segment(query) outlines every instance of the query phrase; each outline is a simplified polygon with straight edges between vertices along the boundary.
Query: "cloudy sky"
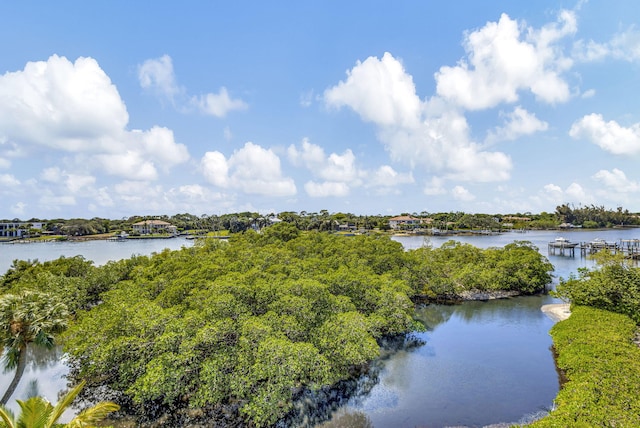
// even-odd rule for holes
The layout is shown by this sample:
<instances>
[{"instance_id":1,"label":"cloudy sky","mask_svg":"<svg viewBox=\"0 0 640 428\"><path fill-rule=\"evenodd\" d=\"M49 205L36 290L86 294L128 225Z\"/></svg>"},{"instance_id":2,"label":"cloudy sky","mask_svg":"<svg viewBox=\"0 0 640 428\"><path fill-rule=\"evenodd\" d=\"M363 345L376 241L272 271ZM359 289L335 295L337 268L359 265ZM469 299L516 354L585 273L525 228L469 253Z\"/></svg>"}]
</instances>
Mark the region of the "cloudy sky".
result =
<instances>
[{"instance_id":1,"label":"cloudy sky","mask_svg":"<svg viewBox=\"0 0 640 428\"><path fill-rule=\"evenodd\" d=\"M553 212L558 204L619 206L640 212L640 9L635 1L398 1L328 1L316 2L165 2L145 1L71 2L4 2L0 7L0 218L120 217L151 214L307 211L351 212L358 214L459 211L478 213Z\"/></svg>"}]
</instances>

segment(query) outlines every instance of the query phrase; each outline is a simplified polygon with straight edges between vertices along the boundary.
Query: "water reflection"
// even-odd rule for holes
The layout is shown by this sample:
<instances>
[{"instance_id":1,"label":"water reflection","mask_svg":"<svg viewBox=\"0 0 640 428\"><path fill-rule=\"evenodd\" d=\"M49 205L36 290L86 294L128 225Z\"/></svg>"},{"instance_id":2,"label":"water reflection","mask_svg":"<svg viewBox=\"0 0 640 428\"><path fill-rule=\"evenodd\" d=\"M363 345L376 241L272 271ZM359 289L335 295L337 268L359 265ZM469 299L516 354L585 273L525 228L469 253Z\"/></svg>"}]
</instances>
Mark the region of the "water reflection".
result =
<instances>
[{"instance_id":1,"label":"water reflection","mask_svg":"<svg viewBox=\"0 0 640 428\"><path fill-rule=\"evenodd\" d=\"M193 246L194 241L180 237L168 239L138 239L116 242L102 240L88 241L37 242L29 243L0 243L0 275L5 273L10 267L14 260L36 260L43 262L56 259L62 256L71 257L82 255L85 259L93 261L97 265L101 265L113 260L118 260L136 255L148 255L154 252L160 252L166 248L173 250Z\"/></svg>"},{"instance_id":2,"label":"water reflection","mask_svg":"<svg viewBox=\"0 0 640 428\"><path fill-rule=\"evenodd\" d=\"M51 350L36 346L27 345L27 365L20 382L11 398L9 400L7 407L15 412L19 412L19 407L15 400L19 399L24 400L36 395L46 397L51 403L56 403L61 391L66 390L66 376L69 370L66 364L66 359L61 347L55 347ZM0 385L4 388L10 383L13 378L15 371L2 371L0 374Z\"/></svg>"},{"instance_id":3,"label":"water reflection","mask_svg":"<svg viewBox=\"0 0 640 428\"><path fill-rule=\"evenodd\" d=\"M49 350L40 346L29 345L26 350L27 366L31 368L31 370L46 370L57 365L63 356L64 354L61 347L54 347L53 349Z\"/></svg>"},{"instance_id":4,"label":"water reflection","mask_svg":"<svg viewBox=\"0 0 640 428\"><path fill-rule=\"evenodd\" d=\"M318 428L373 428L373 424L368 416L364 412L341 410L333 416L332 420L318 425Z\"/></svg>"},{"instance_id":5,"label":"water reflection","mask_svg":"<svg viewBox=\"0 0 640 428\"><path fill-rule=\"evenodd\" d=\"M33 379L27 384L26 395L28 397L35 397L40 395L39 387L37 379Z\"/></svg>"},{"instance_id":6,"label":"water reflection","mask_svg":"<svg viewBox=\"0 0 640 428\"><path fill-rule=\"evenodd\" d=\"M380 380L367 394L351 400L341 411L366 413L374 427L457 426L478 426L502 422L517 422L526 415L549 407L558 391L558 381L552 354L550 350L551 342L548 332L553 323L540 310L540 306L550 298L546 296L535 296L485 302L471 302L455 305L429 305L418 310L418 316L428 327L428 331L416 335L425 342L425 346L397 352L385 362L379 376Z\"/></svg>"},{"instance_id":7,"label":"water reflection","mask_svg":"<svg viewBox=\"0 0 640 428\"><path fill-rule=\"evenodd\" d=\"M428 330L431 331L435 329L439 325L447 322L450 318L455 309L454 305L428 305L417 308L417 316Z\"/></svg>"}]
</instances>

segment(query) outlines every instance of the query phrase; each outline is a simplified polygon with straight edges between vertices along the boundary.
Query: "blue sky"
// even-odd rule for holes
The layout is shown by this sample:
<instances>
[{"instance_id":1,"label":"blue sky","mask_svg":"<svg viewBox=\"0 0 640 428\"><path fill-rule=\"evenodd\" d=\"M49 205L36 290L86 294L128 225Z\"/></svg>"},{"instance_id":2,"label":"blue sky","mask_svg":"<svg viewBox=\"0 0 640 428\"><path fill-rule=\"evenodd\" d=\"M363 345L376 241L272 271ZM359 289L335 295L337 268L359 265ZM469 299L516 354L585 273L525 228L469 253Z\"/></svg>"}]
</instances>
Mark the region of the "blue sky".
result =
<instances>
[{"instance_id":1,"label":"blue sky","mask_svg":"<svg viewBox=\"0 0 640 428\"><path fill-rule=\"evenodd\" d=\"M475 213L553 212L558 204L619 206L640 212L640 11L635 1L526 2L468 1L179 2L123 1L95 2L3 2L0 7L0 171L0 218L117 217L152 214L307 211L351 212L357 214L460 211Z\"/></svg>"}]
</instances>

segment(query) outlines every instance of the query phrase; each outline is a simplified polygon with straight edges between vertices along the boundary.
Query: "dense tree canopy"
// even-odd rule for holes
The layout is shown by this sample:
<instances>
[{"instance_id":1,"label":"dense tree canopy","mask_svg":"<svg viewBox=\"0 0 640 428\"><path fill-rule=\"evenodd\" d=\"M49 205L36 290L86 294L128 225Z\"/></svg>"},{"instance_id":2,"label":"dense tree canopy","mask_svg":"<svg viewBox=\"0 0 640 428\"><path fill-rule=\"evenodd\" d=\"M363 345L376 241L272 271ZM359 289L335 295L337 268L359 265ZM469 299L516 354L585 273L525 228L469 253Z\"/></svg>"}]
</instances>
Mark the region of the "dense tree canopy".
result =
<instances>
[{"instance_id":1,"label":"dense tree canopy","mask_svg":"<svg viewBox=\"0 0 640 428\"><path fill-rule=\"evenodd\" d=\"M619 226L628 225L638 225L640 222L640 218L636 215L621 207L617 207L616 210L607 209L603 206L589 205L591 206L575 206L567 204L563 204L556 208L556 216L559 221L565 223L570 223L588 228Z\"/></svg>"},{"instance_id":2,"label":"dense tree canopy","mask_svg":"<svg viewBox=\"0 0 640 428\"><path fill-rule=\"evenodd\" d=\"M541 291L550 280L551 265L527 242L515 242L502 249L494 248L483 250L464 244L450 242L437 249L428 247L405 252L401 244L384 236L353 236L301 231L296 225L283 221L257 233L252 230L232 235L228 242L212 239L200 240L194 247L128 259L98 267L80 257L64 258L45 263L16 261L0 281L0 293L44 289L64 300L76 319L64 336L74 378L87 380L89 390L109 388L127 410L153 418L157 409L193 407L216 413L223 409L261 426L272 424L291 413L296 398L311 390L324 389L360 373L378 356L381 339L421 329L413 319L414 305L411 298L456 299L467 290L511 290L526 294Z\"/></svg>"},{"instance_id":3,"label":"dense tree canopy","mask_svg":"<svg viewBox=\"0 0 640 428\"><path fill-rule=\"evenodd\" d=\"M305 388L319 388L349 377L379 354L377 340L386 335L400 334L419 328L412 318L413 308L409 289L401 277L405 256L401 245L386 238L354 237L350 238L318 233L298 235L284 224L263 235L252 233L236 236L226 244L210 239L193 248L159 253L132 271L129 279L120 282L102 295L103 302L89 311L78 311L78 322L66 333L67 347L77 368L76 375L94 385L104 384L127 395L141 408L156 402L171 405L182 402L199 408L240 401L242 414L257 425L270 425L290 411L295 393Z\"/></svg>"},{"instance_id":4,"label":"dense tree canopy","mask_svg":"<svg viewBox=\"0 0 640 428\"><path fill-rule=\"evenodd\" d=\"M640 323L640 268L635 264L624 259L622 255L614 255L607 252L600 252L595 255L600 268L596 269L580 268L577 275L566 279L562 279L556 288L555 295L576 305L589 306L627 315L637 323Z\"/></svg>"},{"instance_id":5,"label":"dense tree canopy","mask_svg":"<svg viewBox=\"0 0 640 428\"><path fill-rule=\"evenodd\" d=\"M495 291L500 290L513 291L523 294L531 294L543 291L550 282L553 267L544 256L539 253L536 247L525 241L517 241L507 245L503 248L494 248L482 249L455 241L450 241L437 248L427 246L408 253L409 264L408 280L415 294L424 295L433 299L456 299L468 291Z\"/></svg>"},{"instance_id":6,"label":"dense tree canopy","mask_svg":"<svg viewBox=\"0 0 640 428\"><path fill-rule=\"evenodd\" d=\"M42 263L36 260L28 261L15 260L7 272L0 279L0 294L16 292L23 290L37 290L51 294L63 302L72 313L79 309L86 309L93 306L99 302L101 293L109 289L118 282L127 278L134 267L147 261L147 257L138 256L115 262L108 262L105 266L97 267L93 266L93 262L85 259L81 256L69 257L63 257Z\"/></svg>"}]
</instances>

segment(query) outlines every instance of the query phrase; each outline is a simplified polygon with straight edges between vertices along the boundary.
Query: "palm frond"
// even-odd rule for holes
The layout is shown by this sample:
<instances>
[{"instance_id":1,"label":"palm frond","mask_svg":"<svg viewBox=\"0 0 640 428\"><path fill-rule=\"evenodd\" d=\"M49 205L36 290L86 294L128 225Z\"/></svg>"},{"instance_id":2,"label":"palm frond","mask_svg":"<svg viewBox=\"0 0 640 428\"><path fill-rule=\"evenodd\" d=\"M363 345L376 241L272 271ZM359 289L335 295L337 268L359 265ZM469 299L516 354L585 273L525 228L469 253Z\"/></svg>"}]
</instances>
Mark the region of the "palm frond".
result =
<instances>
[{"instance_id":1,"label":"palm frond","mask_svg":"<svg viewBox=\"0 0 640 428\"><path fill-rule=\"evenodd\" d=\"M1 405L0 406L0 418L6 427L7 428L16 428L16 422L14 413L6 407Z\"/></svg>"},{"instance_id":2,"label":"palm frond","mask_svg":"<svg viewBox=\"0 0 640 428\"><path fill-rule=\"evenodd\" d=\"M24 290L15 294L7 294L0 297L0 347L7 351L4 362L6 369L11 370L17 366L20 354L26 347L29 342L51 349L55 344L55 335L63 331L66 327L69 315L67 307L54 296L47 293L28 290Z\"/></svg>"},{"instance_id":3,"label":"palm frond","mask_svg":"<svg viewBox=\"0 0 640 428\"><path fill-rule=\"evenodd\" d=\"M81 428L92 427L106 418L108 414L119 410L120 406L112 402L101 402L89 408L84 410L77 415L68 425L69 428Z\"/></svg>"},{"instance_id":4,"label":"palm frond","mask_svg":"<svg viewBox=\"0 0 640 428\"><path fill-rule=\"evenodd\" d=\"M20 359L21 353L22 352L20 347L16 347L10 346L12 347L8 347L7 351L3 359L4 361L4 365L5 371L11 371L17 367Z\"/></svg>"},{"instance_id":5,"label":"palm frond","mask_svg":"<svg viewBox=\"0 0 640 428\"><path fill-rule=\"evenodd\" d=\"M32 397L25 401L17 400L18 403L21 408L21 412L17 420L18 427L41 428L45 428L48 419L53 409L53 407L49 401L42 397Z\"/></svg>"},{"instance_id":6,"label":"palm frond","mask_svg":"<svg viewBox=\"0 0 640 428\"><path fill-rule=\"evenodd\" d=\"M70 407L72 403L83 388L86 382L84 380L81 382L65 394L52 410L51 414L50 414L48 427L53 426L56 422L62 415L66 409Z\"/></svg>"}]
</instances>

